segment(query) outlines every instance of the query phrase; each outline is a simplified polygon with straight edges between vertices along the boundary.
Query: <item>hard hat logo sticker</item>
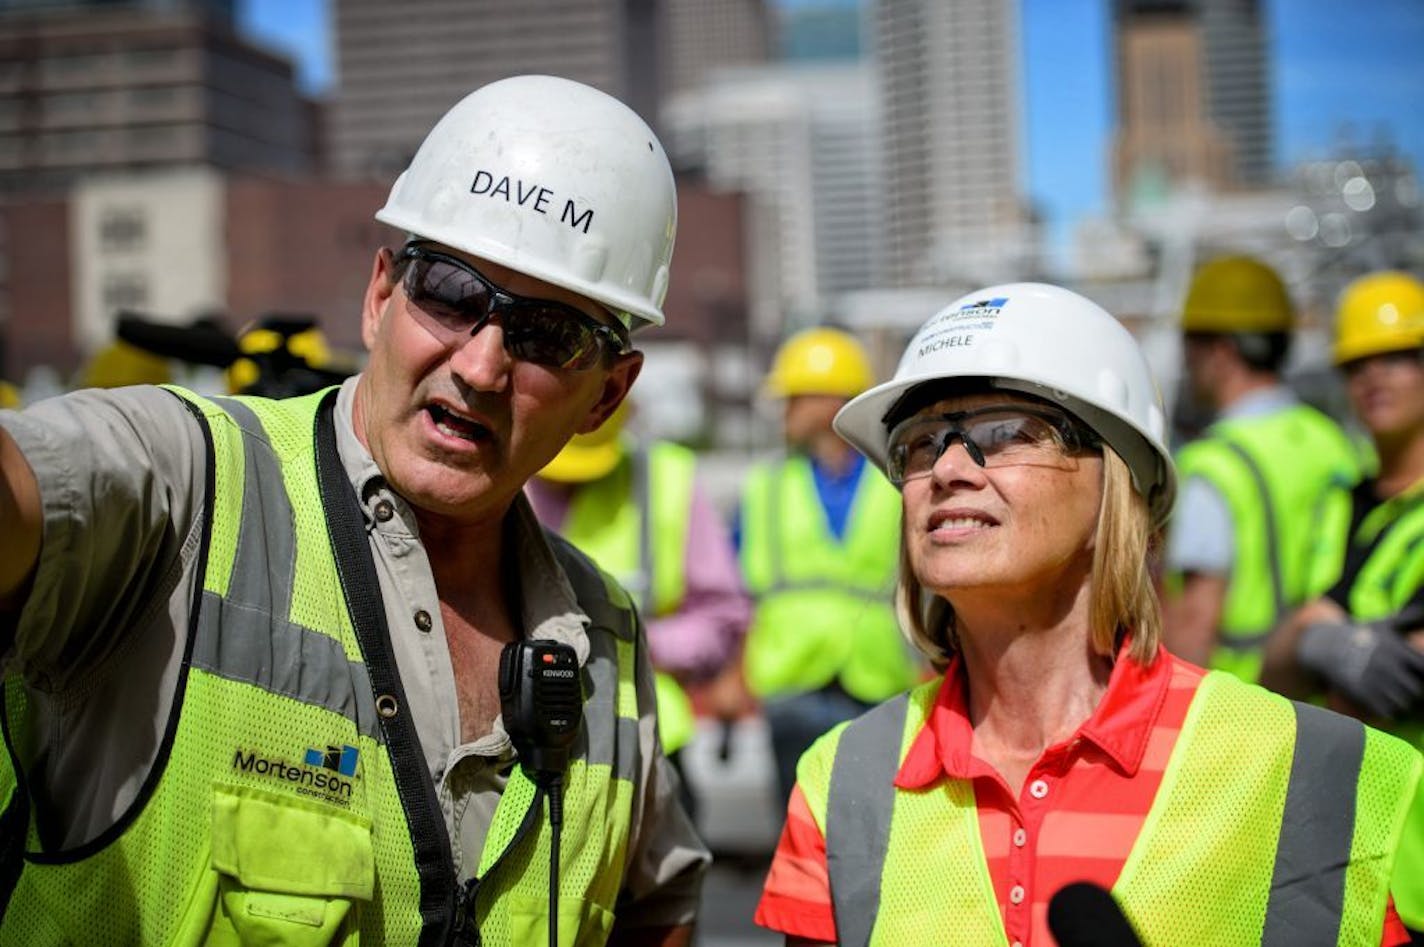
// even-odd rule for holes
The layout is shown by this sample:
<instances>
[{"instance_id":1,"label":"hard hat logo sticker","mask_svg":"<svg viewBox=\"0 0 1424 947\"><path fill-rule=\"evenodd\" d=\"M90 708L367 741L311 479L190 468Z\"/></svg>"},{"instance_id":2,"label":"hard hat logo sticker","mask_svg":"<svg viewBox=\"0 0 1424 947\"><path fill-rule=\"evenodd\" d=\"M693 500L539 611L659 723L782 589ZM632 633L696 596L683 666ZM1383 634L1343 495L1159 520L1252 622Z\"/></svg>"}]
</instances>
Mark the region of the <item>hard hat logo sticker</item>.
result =
<instances>
[{"instance_id":1,"label":"hard hat logo sticker","mask_svg":"<svg viewBox=\"0 0 1424 947\"><path fill-rule=\"evenodd\" d=\"M481 169L476 172L470 190L472 195L494 198L503 198L506 202L529 208L547 216L550 199L556 196L551 189L536 182L526 182L519 178L507 175L497 176L488 171ZM559 219L586 234L594 216L594 208L586 208L580 211L572 199L565 199Z\"/></svg>"},{"instance_id":2,"label":"hard hat logo sticker","mask_svg":"<svg viewBox=\"0 0 1424 947\"><path fill-rule=\"evenodd\" d=\"M945 312L930 322L922 331L915 357L921 358L945 349L972 346L975 340L974 332L992 330L996 324L995 320L1008 300L1006 296L966 303L957 310Z\"/></svg>"}]
</instances>

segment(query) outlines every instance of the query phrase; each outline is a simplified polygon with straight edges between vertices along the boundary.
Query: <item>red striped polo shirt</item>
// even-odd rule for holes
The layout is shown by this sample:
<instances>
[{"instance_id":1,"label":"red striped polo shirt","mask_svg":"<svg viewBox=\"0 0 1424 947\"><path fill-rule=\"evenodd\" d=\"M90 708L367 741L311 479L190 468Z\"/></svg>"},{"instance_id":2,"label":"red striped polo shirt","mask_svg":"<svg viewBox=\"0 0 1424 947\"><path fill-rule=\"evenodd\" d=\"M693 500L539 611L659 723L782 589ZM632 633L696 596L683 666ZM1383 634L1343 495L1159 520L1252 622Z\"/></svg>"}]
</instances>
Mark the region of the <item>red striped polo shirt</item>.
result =
<instances>
[{"instance_id":1,"label":"red striped polo shirt","mask_svg":"<svg viewBox=\"0 0 1424 947\"><path fill-rule=\"evenodd\" d=\"M1047 902L1064 884L1085 880L1109 889L1115 883L1150 809L1203 670L1163 651L1147 667L1130 659L1124 646L1112 671L1105 694L1091 716L1068 741L1049 747L1031 768L1017 799L995 768L976 754L962 671L957 657L950 665L927 722L911 746L894 782L898 788L919 789L944 777L973 780L983 848L1010 944L1020 947L1056 944L1047 927ZM830 942L836 941L823 836L798 786L789 802L787 819L756 913L756 923L789 935ZM1382 943L1388 947L1409 939L1391 904L1387 912Z\"/></svg>"}]
</instances>

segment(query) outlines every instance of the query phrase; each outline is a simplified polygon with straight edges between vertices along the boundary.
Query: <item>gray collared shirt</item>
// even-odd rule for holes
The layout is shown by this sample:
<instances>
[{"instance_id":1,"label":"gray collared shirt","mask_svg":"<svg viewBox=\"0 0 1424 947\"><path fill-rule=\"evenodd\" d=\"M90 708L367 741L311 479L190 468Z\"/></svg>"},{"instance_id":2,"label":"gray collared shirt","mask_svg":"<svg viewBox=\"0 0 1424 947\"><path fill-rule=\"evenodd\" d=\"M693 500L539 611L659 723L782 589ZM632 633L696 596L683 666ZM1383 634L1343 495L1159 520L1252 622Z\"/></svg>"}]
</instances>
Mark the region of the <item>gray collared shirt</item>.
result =
<instances>
[{"instance_id":1,"label":"gray collared shirt","mask_svg":"<svg viewBox=\"0 0 1424 947\"><path fill-rule=\"evenodd\" d=\"M178 398L157 388L80 392L0 416L40 480L45 536L34 581L22 611L1 631L15 635L9 662L30 683L37 723L33 745L20 749L46 806L52 845L74 846L100 834L134 801L164 734L186 637L200 546L205 454L201 429ZM463 879L473 874L514 753L501 721L474 742L462 745L454 680L434 579L410 509L388 486L351 427L355 378L343 384L335 412L340 456L363 507L397 665L451 839L457 869ZM709 856L678 801L675 775L657 746L651 673L645 655L639 666L639 738L642 762L619 921L648 926L691 922ZM525 609L520 617L525 635L563 640L574 648L582 665L588 654L587 619L525 500L511 508L509 530Z\"/></svg>"}]
</instances>

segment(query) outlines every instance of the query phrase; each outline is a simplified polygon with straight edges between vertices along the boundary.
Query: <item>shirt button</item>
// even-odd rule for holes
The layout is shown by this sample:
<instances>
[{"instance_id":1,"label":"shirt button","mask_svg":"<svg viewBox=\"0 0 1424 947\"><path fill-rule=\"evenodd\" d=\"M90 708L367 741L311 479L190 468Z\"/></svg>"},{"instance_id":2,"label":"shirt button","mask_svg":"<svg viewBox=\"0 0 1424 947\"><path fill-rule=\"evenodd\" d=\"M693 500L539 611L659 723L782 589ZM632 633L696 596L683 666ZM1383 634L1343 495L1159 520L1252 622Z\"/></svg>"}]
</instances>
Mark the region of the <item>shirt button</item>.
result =
<instances>
[{"instance_id":1,"label":"shirt button","mask_svg":"<svg viewBox=\"0 0 1424 947\"><path fill-rule=\"evenodd\" d=\"M1011 947L1023 947L1022 942L1017 940L1012 943Z\"/></svg>"},{"instance_id":2,"label":"shirt button","mask_svg":"<svg viewBox=\"0 0 1424 947\"><path fill-rule=\"evenodd\" d=\"M1030 794L1037 799L1043 799L1048 794L1049 788L1046 782L1041 779L1033 781L1029 788Z\"/></svg>"},{"instance_id":3,"label":"shirt button","mask_svg":"<svg viewBox=\"0 0 1424 947\"><path fill-rule=\"evenodd\" d=\"M1022 903L1025 897L1025 889L1020 885L1015 885L1010 889L1009 898L1012 904L1017 905Z\"/></svg>"},{"instance_id":4,"label":"shirt button","mask_svg":"<svg viewBox=\"0 0 1424 947\"><path fill-rule=\"evenodd\" d=\"M1024 828L1019 828L1014 831L1012 838L1013 844L1017 847L1022 847L1026 844L1027 834Z\"/></svg>"},{"instance_id":5,"label":"shirt button","mask_svg":"<svg viewBox=\"0 0 1424 947\"><path fill-rule=\"evenodd\" d=\"M429 632L433 625L432 617L428 611L422 609L415 612L414 617L414 621L417 628L423 632Z\"/></svg>"},{"instance_id":6,"label":"shirt button","mask_svg":"<svg viewBox=\"0 0 1424 947\"><path fill-rule=\"evenodd\" d=\"M376 504L374 511L375 518L381 522L386 522L392 519L394 515L394 508L391 502L383 499Z\"/></svg>"}]
</instances>

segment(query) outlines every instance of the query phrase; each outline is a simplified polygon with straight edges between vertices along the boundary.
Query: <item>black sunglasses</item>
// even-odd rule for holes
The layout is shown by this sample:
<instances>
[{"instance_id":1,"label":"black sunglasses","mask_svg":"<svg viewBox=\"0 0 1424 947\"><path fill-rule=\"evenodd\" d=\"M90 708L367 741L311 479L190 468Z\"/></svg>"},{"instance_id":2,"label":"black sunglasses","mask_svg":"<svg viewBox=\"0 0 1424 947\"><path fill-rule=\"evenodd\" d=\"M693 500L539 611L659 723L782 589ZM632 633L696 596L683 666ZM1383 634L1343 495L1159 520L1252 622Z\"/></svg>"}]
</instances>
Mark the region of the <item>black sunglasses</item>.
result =
<instances>
[{"instance_id":1,"label":"black sunglasses","mask_svg":"<svg viewBox=\"0 0 1424 947\"><path fill-rule=\"evenodd\" d=\"M954 441L958 440L973 461L980 467L1000 467L1034 462L1044 457L1046 452L1073 453L1097 448L1101 443L1096 434L1063 413L1050 409L1015 404L991 406L943 415L913 416L897 424L889 434L886 469L887 478L898 487L907 481L930 475L936 463Z\"/></svg>"},{"instance_id":2,"label":"black sunglasses","mask_svg":"<svg viewBox=\"0 0 1424 947\"><path fill-rule=\"evenodd\" d=\"M514 358L554 368L578 371L591 368L602 360L629 351L630 342L622 327L602 323L583 311L557 301L514 295L497 286L467 261L417 244L406 244L394 259L406 297L427 318L422 321L432 333L449 341L462 334L475 335L496 316L500 316L505 350Z\"/></svg>"}]
</instances>

